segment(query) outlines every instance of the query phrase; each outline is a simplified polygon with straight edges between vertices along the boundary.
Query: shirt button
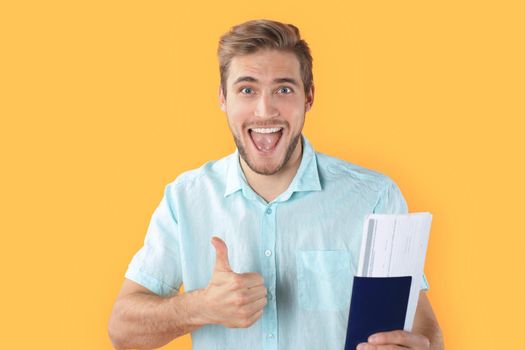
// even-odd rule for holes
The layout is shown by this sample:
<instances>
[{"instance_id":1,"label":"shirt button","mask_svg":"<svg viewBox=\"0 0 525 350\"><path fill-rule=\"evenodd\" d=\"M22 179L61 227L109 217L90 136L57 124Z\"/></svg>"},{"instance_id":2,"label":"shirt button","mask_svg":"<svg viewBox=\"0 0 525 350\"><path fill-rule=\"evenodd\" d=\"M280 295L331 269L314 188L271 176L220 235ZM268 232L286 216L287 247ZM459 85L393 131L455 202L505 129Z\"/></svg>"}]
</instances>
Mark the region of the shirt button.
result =
<instances>
[{"instance_id":1,"label":"shirt button","mask_svg":"<svg viewBox=\"0 0 525 350\"><path fill-rule=\"evenodd\" d=\"M270 256L271 256L272 253L271 250L267 250L264 252L265 256L269 257Z\"/></svg>"},{"instance_id":2,"label":"shirt button","mask_svg":"<svg viewBox=\"0 0 525 350\"><path fill-rule=\"evenodd\" d=\"M270 333L266 336L271 339L272 337L273 339L273 333Z\"/></svg>"},{"instance_id":3,"label":"shirt button","mask_svg":"<svg viewBox=\"0 0 525 350\"><path fill-rule=\"evenodd\" d=\"M267 208L266 213L268 215L270 215L272 213L272 209L271 208Z\"/></svg>"}]
</instances>

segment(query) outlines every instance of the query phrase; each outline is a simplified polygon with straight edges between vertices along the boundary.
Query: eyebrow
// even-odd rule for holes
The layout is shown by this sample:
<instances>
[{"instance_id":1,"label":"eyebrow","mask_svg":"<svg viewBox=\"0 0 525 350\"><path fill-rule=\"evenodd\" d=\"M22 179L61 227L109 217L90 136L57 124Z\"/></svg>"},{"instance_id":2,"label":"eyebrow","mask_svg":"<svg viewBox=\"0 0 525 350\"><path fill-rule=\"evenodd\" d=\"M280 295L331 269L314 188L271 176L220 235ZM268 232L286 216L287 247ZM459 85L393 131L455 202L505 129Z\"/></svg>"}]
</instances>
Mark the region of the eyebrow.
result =
<instances>
[{"instance_id":1,"label":"eyebrow","mask_svg":"<svg viewBox=\"0 0 525 350\"><path fill-rule=\"evenodd\" d=\"M294 79L292 78L285 77L281 78L277 78L273 80L273 83L278 83L276 84L284 83L288 83L294 85L298 87L299 86L298 82ZM235 85L241 82L251 82L256 83L259 81L255 78L250 76L241 76L234 81L233 85Z\"/></svg>"}]
</instances>

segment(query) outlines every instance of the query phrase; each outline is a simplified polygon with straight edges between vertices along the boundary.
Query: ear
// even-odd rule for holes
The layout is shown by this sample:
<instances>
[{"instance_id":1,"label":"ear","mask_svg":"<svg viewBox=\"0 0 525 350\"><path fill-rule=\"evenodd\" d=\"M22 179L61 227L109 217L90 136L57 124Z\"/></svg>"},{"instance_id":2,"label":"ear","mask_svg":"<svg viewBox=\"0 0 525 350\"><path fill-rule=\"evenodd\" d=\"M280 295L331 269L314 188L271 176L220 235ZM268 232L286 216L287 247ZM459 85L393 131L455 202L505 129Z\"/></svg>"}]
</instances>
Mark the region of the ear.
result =
<instances>
[{"instance_id":1,"label":"ear","mask_svg":"<svg viewBox=\"0 0 525 350\"><path fill-rule=\"evenodd\" d=\"M313 84L312 84L309 91L306 96L305 107L305 112L308 112L311 108L313 104L314 100L314 96L315 88Z\"/></svg>"},{"instance_id":2,"label":"ear","mask_svg":"<svg viewBox=\"0 0 525 350\"><path fill-rule=\"evenodd\" d=\"M222 86L219 86L219 101L220 107L223 112L226 112L226 99L223 92Z\"/></svg>"}]
</instances>

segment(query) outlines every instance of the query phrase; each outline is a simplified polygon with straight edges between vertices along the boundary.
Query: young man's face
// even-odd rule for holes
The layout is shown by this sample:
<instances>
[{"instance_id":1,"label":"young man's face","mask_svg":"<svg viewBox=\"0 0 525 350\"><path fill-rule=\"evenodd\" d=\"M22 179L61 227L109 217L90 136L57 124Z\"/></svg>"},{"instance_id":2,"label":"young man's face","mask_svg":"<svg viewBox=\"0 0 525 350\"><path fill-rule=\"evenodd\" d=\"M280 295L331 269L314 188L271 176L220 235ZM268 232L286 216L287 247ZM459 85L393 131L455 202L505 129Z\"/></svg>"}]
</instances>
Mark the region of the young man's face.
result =
<instances>
[{"instance_id":1,"label":"young man's face","mask_svg":"<svg viewBox=\"0 0 525 350\"><path fill-rule=\"evenodd\" d=\"M264 175L272 175L278 173L286 164L292 155L301 151L300 137L304 122L305 114L311 107L313 100L313 87L306 96L300 72L300 65L296 56L292 53L273 50L261 50L252 54L234 57L230 63L227 81L227 95L225 99L222 89L219 97L222 110L226 112L228 117L228 122L240 155L244 161L254 172Z\"/></svg>"}]
</instances>

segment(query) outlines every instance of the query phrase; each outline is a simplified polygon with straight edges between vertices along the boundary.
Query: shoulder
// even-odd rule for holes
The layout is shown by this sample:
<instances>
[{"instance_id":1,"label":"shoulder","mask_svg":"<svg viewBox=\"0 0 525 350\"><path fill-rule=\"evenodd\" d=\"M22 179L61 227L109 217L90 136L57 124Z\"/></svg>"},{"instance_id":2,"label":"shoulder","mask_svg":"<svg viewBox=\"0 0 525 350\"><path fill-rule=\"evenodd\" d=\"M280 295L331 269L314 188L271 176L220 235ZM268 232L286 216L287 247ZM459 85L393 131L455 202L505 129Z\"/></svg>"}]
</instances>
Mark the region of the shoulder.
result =
<instances>
[{"instance_id":1,"label":"shoulder","mask_svg":"<svg viewBox=\"0 0 525 350\"><path fill-rule=\"evenodd\" d=\"M376 213L406 213L408 210L406 202L400 190L395 182L388 176L377 171L333 157L318 153L317 154L319 173L323 187L327 192L336 196L340 196L358 198L361 203L366 203Z\"/></svg>"},{"instance_id":2,"label":"shoulder","mask_svg":"<svg viewBox=\"0 0 525 350\"><path fill-rule=\"evenodd\" d=\"M228 166L234 154L231 154L220 159L208 161L198 168L186 171L178 175L172 182L167 185L167 190L173 194L182 192L193 191L201 189L209 188L209 186L215 187L220 186L224 186L228 170Z\"/></svg>"},{"instance_id":3,"label":"shoulder","mask_svg":"<svg viewBox=\"0 0 525 350\"><path fill-rule=\"evenodd\" d=\"M375 170L366 168L362 166L337 158L322 153L316 152L317 161L320 174L326 185L331 185L338 186L351 185L374 192L380 192L384 191L391 186L396 184L391 178L384 174Z\"/></svg>"}]
</instances>

